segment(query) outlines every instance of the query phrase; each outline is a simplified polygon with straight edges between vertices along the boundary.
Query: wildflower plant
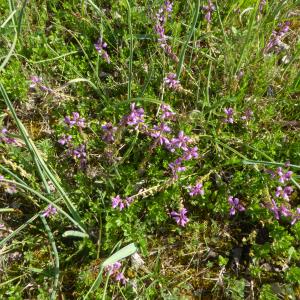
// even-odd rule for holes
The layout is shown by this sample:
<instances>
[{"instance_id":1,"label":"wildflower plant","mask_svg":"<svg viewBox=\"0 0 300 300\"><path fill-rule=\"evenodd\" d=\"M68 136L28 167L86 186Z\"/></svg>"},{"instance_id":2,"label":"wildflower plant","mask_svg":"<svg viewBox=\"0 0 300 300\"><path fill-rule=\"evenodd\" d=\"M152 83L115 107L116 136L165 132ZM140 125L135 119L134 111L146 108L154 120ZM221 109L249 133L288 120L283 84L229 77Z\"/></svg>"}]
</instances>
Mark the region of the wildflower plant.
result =
<instances>
[{"instance_id":1,"label":"wildflower plant","mask_svg":"<svg viewBox=\"0 0 300 300\"><path fill-rule=\"evenodd\" d=\"M204 285L212 298L297 299L299 278L299 239L300 235L298 106L297 7L293 1L258 1L252 5L247 1L184 1L133 2L131 1L84 1L79 5L70 2L54 1L37 12L33 2L26 1L22 5L0 4L2 41L0 67L1 76L0 91L0 187L1 195L0 224L0 244L2 252L0 298L41 299L71 298L82 299L139 298L144 299L197 297ZM142 257L142 263L136 263L136 257Z\"/></svg>"}]
</instances>

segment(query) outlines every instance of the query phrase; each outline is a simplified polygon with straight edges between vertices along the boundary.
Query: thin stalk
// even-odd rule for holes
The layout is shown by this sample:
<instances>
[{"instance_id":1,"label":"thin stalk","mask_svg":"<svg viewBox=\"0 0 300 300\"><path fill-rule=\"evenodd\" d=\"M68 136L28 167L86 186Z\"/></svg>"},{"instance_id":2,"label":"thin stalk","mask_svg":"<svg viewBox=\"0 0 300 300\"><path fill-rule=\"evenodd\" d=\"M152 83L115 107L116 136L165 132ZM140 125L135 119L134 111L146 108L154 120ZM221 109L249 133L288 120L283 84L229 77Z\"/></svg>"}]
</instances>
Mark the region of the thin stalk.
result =
<instances>
[{"instance_id":1,"label":"thin stalk","mask_svg":"<svg viewBox=\"0 0 300 300\"><path fill-rule=\"evenodd\" d=\"M57 299L56 298L57 291L59 278L59 258L57 249L55 241L51 230L47 222L47 221L43 215L40 215L40 217L47 233L52 249L54 257L54 278L52 291L50 299L53 300Z\"/></svg>"},{"instance_id":2,"label":"thin stalk","mask_svg":"<svg viewBox=\"0 0 300 300\"><path fill-rule=\"evenodd\" d=\"M128 9L128 22L130 38L130 49L129 64L129 68L128 85L128 98L129 102L131 98L131 93L132 75L132 71L133 53L133 38L132 31L131 14L131 8L130 4L128 0L126 0L126 2Z\"/></svg>"},{"instance_id":3,"label":"thin stalk","mask_svg":"<svg viewBox=\"0 0 300 300\"><path fill-rule=\"evenodd\" d=\"M195 29L199 14L200 8L200 0L195 0L195 6L194 15L190 31L181 50L178 66L177 71L177 79L179 80L181 73L184 61L186 50L189 43L193 35Z\"/></svg>"}]
</instances>

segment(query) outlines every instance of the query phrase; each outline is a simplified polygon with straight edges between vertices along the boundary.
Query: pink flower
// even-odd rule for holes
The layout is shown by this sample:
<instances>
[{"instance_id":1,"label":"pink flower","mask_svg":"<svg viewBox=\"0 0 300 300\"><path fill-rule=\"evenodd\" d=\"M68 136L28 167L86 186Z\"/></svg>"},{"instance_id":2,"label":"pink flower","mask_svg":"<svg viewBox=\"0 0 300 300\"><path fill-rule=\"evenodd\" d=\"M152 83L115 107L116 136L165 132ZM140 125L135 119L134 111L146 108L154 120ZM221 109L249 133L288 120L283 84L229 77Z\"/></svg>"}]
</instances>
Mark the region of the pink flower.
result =
<instances>
[{"instance_id":1,"label":"pink flower","mask_svg":"<svg viewBox=\"0 0 300 300\"><path fill-rule=\"evenodd\" d=\"M164 77L164 82L167 87L171 89L176 90L180 88L180 84L179 80L176 80L176 76L177 77L175 73L169 73L165 79Z\"/></svg>"},{"instance_id":2,"label":"pink flower","mask_svg":"<svg viewBox=\"0 0 300 300\"><path fill-rule=\"evenodd\" d=\"M109 265L105 267L105 272L109 274L115 281L119 282L123 285L125 285L128 281L128 280L120 270L122 266L120 262L116 262L116 263Z\"/></svg>"},{"instance_id":3,"label":"pink flower","mask_svg":"<svg viewBox=\"0 0 300 300\"><path fill-rule=\"evenodd\" d=\"M296 210L296 211L292 216L291 226L292 225L294 225L300 218L300 209L299 206Z\"/></svg>"},{"instance_id":4,"label":"pink flower","mask_svg":"<svg viewBox=\"0 0 300 300\"><path fill-rule=\"evenodd\" d=\"M201 182L197 183L195 186L191 187L191 186L188 187L189 191L189 195L191 196L204 195L203 184Z\"/></svg>"},{"instance_id":5,"label":"pink flower","mask_svg":"<svg viewBox=\"0 0 300 300\"><path fill-rule=\"evenodd\" d=\"M132 197L128 197L125 199L123 199L118 195L112 198L112 208L116 208L118 207L121 212L125 207L129 207L132 202L133 202L133 198Z\"/></svg>"},{"instance_id":6,"label":"pink flower","mask_svg":"<svg viewBox=\"0 0 300 300\"><path fill-rule=\"evenodd\" d=\"M57 210L54 206L50 205L49 205L42 215L42 216L47 217L53 216L53 215L57 214Z\"/></svg>"},{"instance_id":7,"label":"pink flower","mask_svg":"<svg viewBox=\"0 0 300 300\"><path fill-rule=\"evenodd\" d=\"M192 147L194 148L188 147L186 151L184 152L183 157L184 160L189 160L193 158L198 158L198 147Z\"/></svg>"},{"instance_id":8,"label":"pink flower","mask_svg":"<svg viewBox=\"0 0 300 300\"><path fill-rule=\"evenodd\" d=\"M161 117L162 120L167 119L173 119L173 118L175 115L174 111L173 113L170 106L168 105L162 104L161 107L162 114Z\"/></svg>"},{"instance_id":9,"label":"pink flower","mask_svg":"<svg viewBox=\"0 0 300 300\"><path fill-rule=\"evenodd\" d=\"M187 211L187 209L186 208L182 208L179 212L172 211L170 214L172 218L176 221L177 224L183 227L189 222L189 220L186 215Z\"/></svg>"},{"instance_id":10,"label":"pink flower","mask_svg":"<svg viewBox=\"0 0 300 300\"><path fill-rule=\"evenodd\" d=\"M234 196L229 196L228 201L231 207L230 210L230 214L231 216L235 215L237 211L242 212L240 211L245 211L245 207L241 204L239 203L239 199L237 198L232 197Z\"/></svg>"},{"instance_id":11,"label":"pink flower","mask_svg":"<svg viewBox=\"0 0 300 300\"><path fill-rule=\"evenodd\" d=\"M228 118L224 119L224 122L227 123L233 124L234 122L234 117L233 119L234 112L233 108L224 108L224 111L227 117Z\"/></svg>"},{"instance_id":12,"label":"pink flower","mask_svg":"<svg viewBox=\"0 0 300 300\"><path fill-rule=\"evenodd\" d=\"M286 200L288 201L289 199L289 197L293 191L293 188L289 186L287 186L283 188L280 186L279 185L276 189L275 196L277 197L281 197Z\"/></svg>"},{"instance_id":13,"label":"pink flower","mask_svg":"<svg viewBox=\"0 0 300 300\"><path fill-rule=\"evenodd\" d=\"M107 43L103 42L102 38L101 36L95 44L94 43L95 48L97 51L108 64L110 63L110 58L106 50L107 46Z\"/></svg>"}]
</instances>

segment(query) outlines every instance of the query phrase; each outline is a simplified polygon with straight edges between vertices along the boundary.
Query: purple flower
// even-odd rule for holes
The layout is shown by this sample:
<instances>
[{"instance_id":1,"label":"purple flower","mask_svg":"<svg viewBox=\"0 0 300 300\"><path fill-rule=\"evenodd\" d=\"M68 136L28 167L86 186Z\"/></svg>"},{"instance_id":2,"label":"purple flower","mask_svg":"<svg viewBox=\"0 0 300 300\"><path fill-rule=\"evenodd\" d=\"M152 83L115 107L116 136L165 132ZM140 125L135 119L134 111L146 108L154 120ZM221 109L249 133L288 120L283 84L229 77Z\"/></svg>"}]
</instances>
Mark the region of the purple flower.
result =
<instances>
[{"instance_id":1,"label":"purple flower","mask_svg":"<svg viewBox=\"0 0 300 300\"><path fill-rule=\"evenodd\" d=\"M168 76L164 78L164 82L167 87L174 90L178 90L180 88L180 84L179 80L176 80L176 76L177 77L175 73L170 73L167 75Z\"/></svg>"},{"instance_id":2,"label":"purple flower","mask_svg":"<svg viewBox=\"0 0 300 300\"><path fill-rule=\"evenodd\" d=\"M192 196L202 195L203 197L204 193L203 184L200 182L195 185L196 186L191 187L191 186L188 187L189 191L189 195Z\"/></svg>"},{"instance_id":3,"label":"purple flower","mask_svg":"<svg viewBox=\"0 0 300 300\"><path fill-rule=\"evenodd\" d=\"M104 133L102 136L102 140L108 143L113 143L114 141L114 134L117 130L118 129L117 127L113 127L112 123L109 122L102 126Z\"/></svg>"},{"instance_id":4,"label":"purple flower","mask_svg":"<svg viewBox=\"0 0 300 300\"><path fill-rule=\"evenodd\" d=\"M300 209L299 206L296 210L296 211L292 216L291 226L292 225L294 225L300 218Z\"/></svg>"},{"instance_id":5,"label":"purple flower","mask_svg":"<svg viewBox=\"0 0 300 300\"><path fill-rule=\"evenodd\" d=\"M232 197L234 196L229 196L228 201L231 207L230 210L230 214L231 216L235 215L237 211L242 212L240 211L245 211L245 207L241 204L239 203L239 199L237 198Z\"/></svg>"},{"instance_id":6,"label":"purple flower","mask_svg":"<svg viewBox=\"0 0 300 300\"><path fill-rule=\"evenodd\" d=\"M273 212L276 219L279 220L280 216L280 210L277 205L275 201L274 200L273 198L271 201L272 206L271 204L270 210Z\"/></svg>"},{"instance_id":7,"label":"purple flower","mask_svg":"<svg viewBox=\"0 0 300 300\"><path fill-rule=\"evenodd\" d=\"M279 208L276 202L275 202L273 198L271 201L270 211L272 211L276 219L279 220L281 215L287 217L292 215L290 211L286 206L282 205Z\"/></svg>"},{"instance_id":8,"label":"purple flower","mask_svg":"<svg viewBox=\"0 0 300 300\"><path fill-rule=\"evenodd\" d=\"M64 134L58 141L59 144L64 145L70 145L71 139L72 141L72 136L70 135L66 135Z\"/></svg>"},{"instance_id":9,"label":"purple flower","mask_svg":"<svg viewBox=\"0 0 300 300\"><path fill-rule=\"evenodd\" d=\"M227 123L232 123L230 124L234 123L234 117L233 119L234 112L233 108L224 108L224 111L227 117L228 118L224 119L224 122Z\"/></svg>"},{"instance_id":10,"label":"purple flower","mask_svg":"<svg viewBox=\"0 0 300 300\"><path fill-rule=\"evenodd\" d=\"M80 163L80 167L83 168L85 167L87 160L86 146L83 144L80 145L74 149L70 148L69 150L68 148L67 154L73 157L74 160L78 160Z\"/></svg>"},{"instance_id":11,"label":"purple flower","mask_svg":"<svg viewBox=\"0 0 300 300\"><path fill-rule=\"evenodd\" d=\"M116 263L109 265L105 267L105 272L109 273L110 275L116 273L118 273L121 267L122 266L120 262L116 262Z\"/></svg>"},{"instance_id":12,"label":"purple flower","mask_svg":"<svg viewBox=\"0 0 300 300\"><path fill-rule=\"evenodd\" d=\"M110 63L110 58L106 50L107 46L107 43L103 42L102 38L101 36L95 44L94 43L95 48L97 51L108 64Z\"/></svg>"},{"instance_id":13,"label":"purple flower","mask_svg":"<svg viewBox=\"0 0 300 300\"><path fill-rule=\"evenodd\" d=\"M187 144L191 142L191 141L190 137L186 136L183 131L180 131L177 138L173 138L171 141L171 143L169 148L171 152L174 152L175 150L175 148L177 148L181 149L185 151L188 151L188 147Z\"/></svg>"},{"instance_id":14,"label":"purple flower","mask_svg":"<svg viewBox=\"0 0 300 300\"><path fill-rule=\"evenodd\" d=\"M176 221L177 224L183 227L189 222L189 220L186 215L187 214L187 210L186 208L182 208L179 212L172 211L170 214L172 218Z\"/></svg>"},{"instance_id":15,"label":"purple flower","mask_svg":"<svg viewBox=\"0 0 300 300\"><path fill-rule=\"evenodd\" d=\"M289 199L289 197L293 191L293 188L289 186L287 186L283 188L280 186L279 185L276 189L275 196L277 197L281 197L286 200L288 201Z\"/></svg>"},{"instance_id":16,"label":"purple flower","mask_svg":"<svg viewBox=\"0 0 300 300\"><path fill-rule=\"evenodd\" d=\"M291 216L291 212L290 211L286 206L282 205L280 207L280 213L281 215L286 217Z\"/></svg>"},{"instance_id":17,"label":"purple flower","mask_svg":"<svg viewBox=\"0 0 300 300\"><path fill-rule=\"evenodd\" d=\"M53 215L57 214L57 210L54 206L50 205L49 205L42 215L42 216L47 217L53 216Z\"/></svg>"},{"instance_id":18,"label":"purple flower","mask_svg":"<svg viewBox=\"0 0 300 300\"><path fill-rule=\"evenodd\" d=\"M165 8L166 12L171 13L173 9L173 3L168 0L166 1L165 2Z\"/></svg>"},{"instance_id":19,"label":"purple flower","mask_svg":"<svg viewBox=\"0 0 300 300\"><path fill-rule=\"evenodd\" d=\"M266 0L260 0L259 9L259 10L261 14L266 4Z\"/></svg>"},{"instance_id":20,"label":"purple flower","mask_svg":"<svg viewBox=\"0 0 300 300\"><path fill-rule=\"evenodd\" d=\"M1 182L4 178L4 176L2 175L0 175L0 180Z\"/></svg>"},{"instance_id":21,"label":"purple flower","mask_svg":"<svg viewBox=\"0 0 300 300\"><path fill-rule=\"evenodd\" d=\"M161 145L166 144L164 145L169 145L170 142L169 142L168 138L164 136L164 133L168 133L171 132L171 128L164 123L159 124L161 125L155 125L153 128L152 132L150 132L150 136L157 139L158 143Z\"/></svg>"},{"instance_id":22,"label":"purple flower","mask_svg":"<svg viewBox=\"0 0 300 300\"><path fill-rule=\"evenodd\" d=\"M31 76L30 79L31 80L30 89L34 89L39 86L40 90L44 91L53 92L53 90L52 89L47 87L44 85L42 85L42 77L35 76Z\"/></svg>"},{"instance_id":23,"label":"purple flower","mask_svg":"<svg viewBox=\"0 0 300 300\"><path fill-rule=\"evenodd\" d=\"M252 111L249 109L247 109L244 113L242 117L241 116L241 120L245 121L249 121L251 119L253 115L253 111Z\"/></svg>"},{"instance_id":24,"label":"purple flower","mask_svg":"<svg viewBox=\"0 0 300 300\"><path fill-rule=\"evenodd\" d=\"M86 153L86 149L84 144L79 145L77 148L76 147L73 151L73 154L74 158L81 159L85 159L87 155Z\"/></svg>"},{"instance_id":25,"label":"purple flower","mask_svg":"<svg viewBox=\"0 0 300 300\"><path fill-rule=\"evenodd\" d=\"M72 116L66 116L64 119L65 124L67 124L70 128L74 126L75 125L81 128L84 128L85 126L85 120L84 118L80 118L80 114L77 112L72 112Z\"/></svg>"},{"instance_id":26,"label":"purple flower","mask_svg":"<svg viewBox=\"0 0 300 300\"><path fill-rule=\"evenodd\" d=\"M129 207L132 202L133 202L133 198L132 197L128 197L124 200L118 195L112 198L112 208L116 208L118 207L121 212L125 207Z\"/></svg>"},{"instance_id":27,"label":"purple flower","mask_svg":"<svg viewBox=\"0 0 300 300\"><path fill-rule=\"evenodd\" d=\"M212 14L216 9L215 5L213 4L211 0L208 0L208 5L202 7L202 8L205 13L205 18L208 22L209 24L211 21L211 16Z\"/></svg>"},{"instance_id":28,"label":"purple flower","mask_svg":"<svg viewBox=\"0 0 300 300\"><path fill-rule=\"evenodd\" d=\"M122 201L121 197L118 195L112 198L112 208L115 208L119 206ZM120 210L121 210L125 207L121 207Z\"/></svg>"},{"instance_id":29,"label":"purple flower","mask_svg":"<svg viewBox=\"0 0 300 300\"><path fill-rule=\"evenodd\" d=\"M38 84L42 82L42 78L37 76L30 76L31 83L29 87L32 89L34 89L37 85Z\"/></svg>"},{"instance_id":30,"label":"purple flower","mask_svg":"<svg viewBox=\"0 0 300 300\"><path fill-rule=\"evenodd\" d=\"M198 147L188 147L186 151L184 152L183 156L183 160L189 160L193 158L198 158L199 154L198 156Z\"/></svg>"},{"instance_id":31,"label":"purple flower","mask_svg":"<svg viewBox=\"0 0 300 300\"><path fill-rule=\"evenodd\" d=\"M160 8L156 14L156 23L154 29L156 33L158 36L158 41L160 45L160 46L170 58L177 62L179 61L179 60L175 53L174 54L171 47L167 42L167 37L165 34L165 26L167 18L171 14L173 5L170 1L166 1L162 7L160 7Z\"/></svg>"},{"instance_id":32,"label":"purple flower","mask_svg":"<svg viewBox=\"0 0 300 300\"><path fill-rule=\"evenodd\" d=\"M126 284L128 280L120 270L122 266L120 262L116 262L116 263L109 265L105 267L105 272L109 274L115 281L119 282L124 285Z\"/></svg>"},{"instance_id":33,"label":"purple flower","mask_svg":"<svg viewBox=\"0 0 300 300\"><path fill-rule=\"evenodd\" d=\"M293 173L292 171L288 171L285 173L280 166L278 169L277 167L277 174L279 177L279 181L280 183L284 183L286 181L290 180Z\"/></svg>"},{"instance_id":34,"label":"purple flower","mask_svg":"<svg viewBox=\"0 0 300 300\"><path fill-rule=\"evenodd\" d=\"M16 140L15 139L8 136L8 134L9 134L7 129L5 128L3 128L0 132L0 142L2 142L6 144L16 144Z\"/></svg>"},{"instance_id":35,"label":"purple flower","mask_svg":"<svg viewBox=\"0 0 300 300\"><path fill-rule=\"evenodd\" d=\"M131 111L129 115L124 117L123 119L123 123L127 124L125 125L135 126L136 130L139 124L144 122L144 109L142 108L135 108L135 103L132 103L130 107L131 107Z\"/></svg>"},{"instance_id":36,"label":"purple flower","mask_svg":"<svg viewBox=\"0 0 300 300\"><path fill-rule=\"evenodd\" d=\"M115 276L115 280L119 282L123 285L127 285L126 284L128 280L129 279L125 278L124 274L121 272L119 273Z\"/></svg>"},{"instance_id":37,"label":"purple flower","mask_svg":"<svg viewBox=\"0 0 300 300\"><path fill-rule=\"evenodd\" d=\"M160 107L162 112L161 117L162 120L169 119L173 119L173 118L175 114L176 113L172 112L171 107L168 105L162 104Z\"/></svg>"},{"instance_id":38,"label":"purple flower","mask_svg":"<svg viewBox=\"0 0 300 300\"><path fill-rule=\"evenodd\" d=\"M179 158L175 160L175 162L170 163L169 166L171 168L174 180L175 179L179 178L178 177L178 173L181 172L185 171L187 169L183 166L182 165L182 160L183 159Z\"/></svg>"},{"instance_id":39,"label":"purple flower","mask_svg":"<svg viewBox=\"0 0 300 300\"><path fill-rule=\"evenodd\" d=\"M265 51L265 53L269 52L273 49L275 48L275 52L279 52L282 47L283 49L283 44L282 40L283 38L289 30L290 22L286 22L283 24L279 24L277 30L274 30L271 35L270 39L264 51Z\"/></svg>"}]
</instances>

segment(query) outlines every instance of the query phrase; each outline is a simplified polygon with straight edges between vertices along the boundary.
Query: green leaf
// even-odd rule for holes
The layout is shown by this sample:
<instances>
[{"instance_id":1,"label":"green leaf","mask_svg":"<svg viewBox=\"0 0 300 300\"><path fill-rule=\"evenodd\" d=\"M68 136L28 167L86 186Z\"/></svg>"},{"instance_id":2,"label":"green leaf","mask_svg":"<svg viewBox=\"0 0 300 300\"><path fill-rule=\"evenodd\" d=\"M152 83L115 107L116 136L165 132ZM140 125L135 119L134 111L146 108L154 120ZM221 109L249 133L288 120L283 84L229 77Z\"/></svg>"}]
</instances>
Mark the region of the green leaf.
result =
<instances>
[{"instance_id":1,"label":"green leaf","mask_svg":"<svg viewBox=\"0 0 300 300\"><path fill-rule=\"evenodd\" d=\"M78 231L69 230L71 231L67 231L62 234L63 237L72 237L87 238L89 237L89 235L85 233Z\"/></svg>"}]
</instances>

